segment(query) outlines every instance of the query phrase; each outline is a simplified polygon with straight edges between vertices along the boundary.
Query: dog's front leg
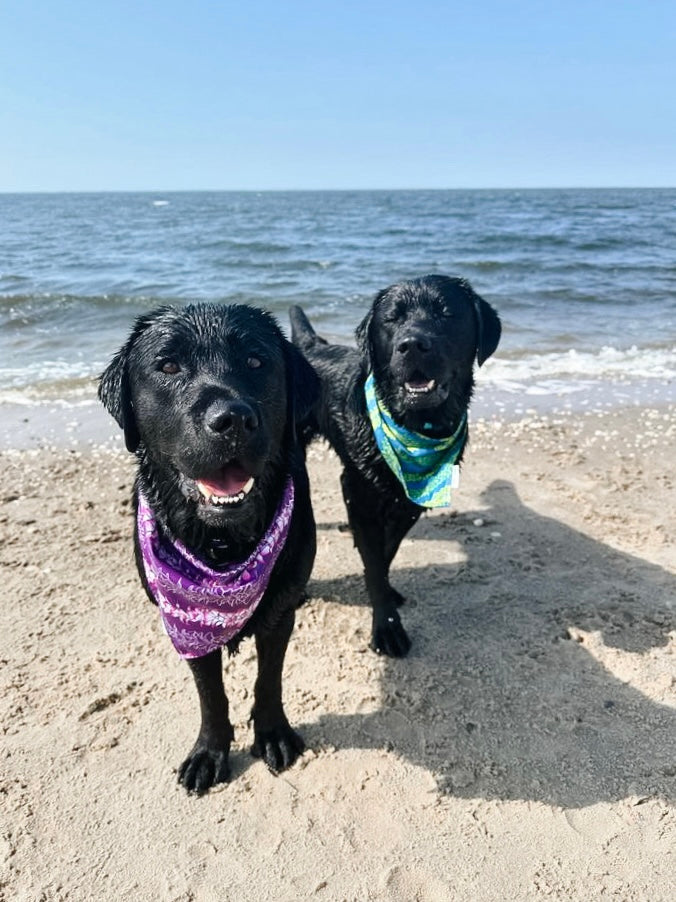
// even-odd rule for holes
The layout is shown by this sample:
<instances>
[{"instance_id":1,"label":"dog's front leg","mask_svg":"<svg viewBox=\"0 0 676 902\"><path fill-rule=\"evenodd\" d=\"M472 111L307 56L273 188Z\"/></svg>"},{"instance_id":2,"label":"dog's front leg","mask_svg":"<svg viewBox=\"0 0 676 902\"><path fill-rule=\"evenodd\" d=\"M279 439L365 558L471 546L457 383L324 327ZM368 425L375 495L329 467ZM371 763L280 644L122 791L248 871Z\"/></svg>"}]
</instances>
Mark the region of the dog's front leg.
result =
<instances>
[{"instance_id":1,"label":"dog's front leg","mask_svg":"<svg viewBox=\"0 0 676 902\"><path fill-rule=\"evenodd\" d=\"M254 756L262 758L270 770L276 774L291 766L304 749L303 738L290 727L284 711L282 700L282 673L285 653L295 620L294 609L288 609L272 630L259 630L255 635L258 658L258 675L255 685L252 715L254 730L254 743L251 750Z\"/></svg>"},{"instance_id":2,"label":"dog's front leg","mask_svg":"<svg viewBox=\"0 0 676 902\"><path fill-rule=\"evenodd\" d=\"M217 650L200 658L190 659L188 663L193 674L199 697L201 714L201 726L197 740L189 755L179 768L178 779L188 791L200 794L219 783L228 781L230 774L228 759L230 747L234 734L229 718L229 707L223 684L221 651Z\"/></svg>"},{"instance_id":3,"label":"dog's front leg","mask_svg":"<svg viewBox=\"0 0 676 902\"><path fill-rule=\"evenodd\" d=\"M390 586L388 573L389 567L385 555L383 531L379 524L353 522L352 526L355 542L363 561L367 593L371 602L373 617L370 647L377 653L395 657L404 657L411 648L411 641L402 624L397 608L402 596Z\"/></svg>"},{"instance_id":4,"label":"dog's front leg","mask_svg":"<svg viewBox=\"0 0 676 902\"><path fill-rule=\"evenodd\" d=\"M405 657L411 646L411 641L403 626L397 609L403 600L400 594L389 584L389 567L403 536L415 520L408 517L393 520L396 529L392 529L390 510L378 503L379 499L370 493L365 482L344 470L341 481L349 522L355 543L363 562L367 593L371 603L373 616L370 646L376 653L396 657Z\"/></svg>"}]
</instances>

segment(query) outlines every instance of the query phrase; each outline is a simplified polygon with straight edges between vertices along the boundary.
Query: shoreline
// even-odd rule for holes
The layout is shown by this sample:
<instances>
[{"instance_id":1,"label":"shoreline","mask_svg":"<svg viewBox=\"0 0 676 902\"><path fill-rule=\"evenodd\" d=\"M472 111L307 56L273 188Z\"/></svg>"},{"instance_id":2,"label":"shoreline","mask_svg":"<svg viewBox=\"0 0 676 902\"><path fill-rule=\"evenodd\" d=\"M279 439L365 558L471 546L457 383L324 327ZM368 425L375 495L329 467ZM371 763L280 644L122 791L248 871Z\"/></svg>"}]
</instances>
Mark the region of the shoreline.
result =
<instances>
[{"instance_id":1,"label":"shoreline","mask_svg":"<svg viewBox=\"0 0 676 902\"><path fill-rule=\"evenodd\" d=\"M509 422L535 416L595 415L616 410L650 407L668 408L673 399L673 383L651 380L615 381L587 380L546 390L536 385L517 383L504 387L478 382L470 408L470 416L473 421L498 420ZM91 393L80 393L76 401L52 398L33 402L0 402L0 450L49 448L53 450L68 448L79 449L100 446L123 447L121 431L96 397L94 388Z\"/></svg>"}]
</instances>

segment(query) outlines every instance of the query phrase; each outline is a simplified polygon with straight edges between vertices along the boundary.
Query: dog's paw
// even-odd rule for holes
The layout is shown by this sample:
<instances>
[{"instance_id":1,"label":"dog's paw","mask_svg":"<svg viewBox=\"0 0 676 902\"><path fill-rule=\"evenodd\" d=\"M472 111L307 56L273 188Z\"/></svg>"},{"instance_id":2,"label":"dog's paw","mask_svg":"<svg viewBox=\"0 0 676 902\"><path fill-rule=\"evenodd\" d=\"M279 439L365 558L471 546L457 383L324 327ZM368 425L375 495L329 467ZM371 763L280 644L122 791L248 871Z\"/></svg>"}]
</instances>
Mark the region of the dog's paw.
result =
<instances>
[{"instance_id":1,"label":"dog's paw","mask_svg":"<svg viewBox=\"0 0 676 902\"><path fill-rule=\"evenodd\" d=\"M374 620L372 636L370 644L370 648L378 654L394 657L403 657L407 655L411 647L411 641L398 616L395 612L394 616L389 616L382 620Z\"/></svg>"},{"instance_id":2,"label":"dog's paw","mask_svg":"<svg viewBox=\"0 0 676 902\"><path fill-rule=\"evenodd\" d=\"M229 759L229 747L214 747L208 746L198 741L180 767L178 773L178 782L182 784L188 792L200 795L206 792L217 784L228 782L230 777Z\"/></svg>"},{"instance_id":3,"label":"dog's paw","mask_svg":"<svg viewBox=\"0 0 676 902\"><path fill-rule=\"evenodd\" d=\"M255 730L255 738L251 751L254 757L261 758L273 774L277 775L292 765L303 752L306 747L301 736L287 724L271 730Z\"/></svg>"}]
</instances>

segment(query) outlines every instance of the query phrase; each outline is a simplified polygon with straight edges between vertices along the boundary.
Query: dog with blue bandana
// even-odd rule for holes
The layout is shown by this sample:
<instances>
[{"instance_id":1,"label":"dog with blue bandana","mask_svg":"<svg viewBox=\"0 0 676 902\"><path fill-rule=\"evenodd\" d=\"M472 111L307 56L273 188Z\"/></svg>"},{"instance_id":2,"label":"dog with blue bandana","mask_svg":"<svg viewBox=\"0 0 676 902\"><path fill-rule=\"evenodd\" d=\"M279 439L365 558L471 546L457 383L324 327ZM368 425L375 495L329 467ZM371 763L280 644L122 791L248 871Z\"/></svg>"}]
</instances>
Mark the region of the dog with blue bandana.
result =
<instances>
[{"instance_id":1,"label":"dog with blue bandana","mask_svg":"<svg viewBox=\"0 0 676 902\"><path fill-rule=\"evenodd\" d=\"M389 569L402 540L425 509L449 507L452 491L458 484L459 468L468 437L468 411L474 387L474 365L481 365L498 347L502 327L497 313L465 280L436 274L394 284L378 293L356 331L357 349L329 343L317 335L300 306L291 308L292 339L314 368L321 381L321 398L303 428L306 442L319 435L327 439L340 458L343 467L341 482L350 527L363 562L366 586L373 613L371 648L378 653L400 658L408 653L411 643L397 610L404 598L389 583Z\"/></svg>"}]
</instances>

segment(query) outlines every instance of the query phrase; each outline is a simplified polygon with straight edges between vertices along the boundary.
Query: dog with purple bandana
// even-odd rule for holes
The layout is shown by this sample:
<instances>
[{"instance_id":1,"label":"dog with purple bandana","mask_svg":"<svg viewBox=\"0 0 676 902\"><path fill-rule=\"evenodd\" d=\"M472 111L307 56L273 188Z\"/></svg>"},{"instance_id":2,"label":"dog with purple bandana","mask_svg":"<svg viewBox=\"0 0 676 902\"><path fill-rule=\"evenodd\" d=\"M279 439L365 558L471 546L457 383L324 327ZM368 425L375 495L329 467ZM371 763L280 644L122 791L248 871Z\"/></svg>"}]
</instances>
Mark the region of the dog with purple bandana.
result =
<instances>
[{"instance_id":1,"label":"dog with purple bandana","mask_svg":"<svg viewBox=\"0 0 676 902\"><path fill-rule=\"evenodd\" d=\"M185 307L162 307L138 318L129 337L100 378L99 397L123 430L127 449L137 457L137 473L134 487L136 560L142 585L159 610L159 621L176 652L187 661L195 679L202 721L195 744L179 770L179 780L189 792L202 793L229 778L229 751L233 736L222 673L222 649L233 654L244 637L254 636L259 660L252 714L254 737L253 750L275 774L290 766L303 751L303 740L287 721L282 702L282 667L295 616L315 559L316 537L303 451L295 425L306 416L318 397L318 379L309 364L284 336L272 316L251 306L198 304Z\"/></svg>"}]
</instances>

